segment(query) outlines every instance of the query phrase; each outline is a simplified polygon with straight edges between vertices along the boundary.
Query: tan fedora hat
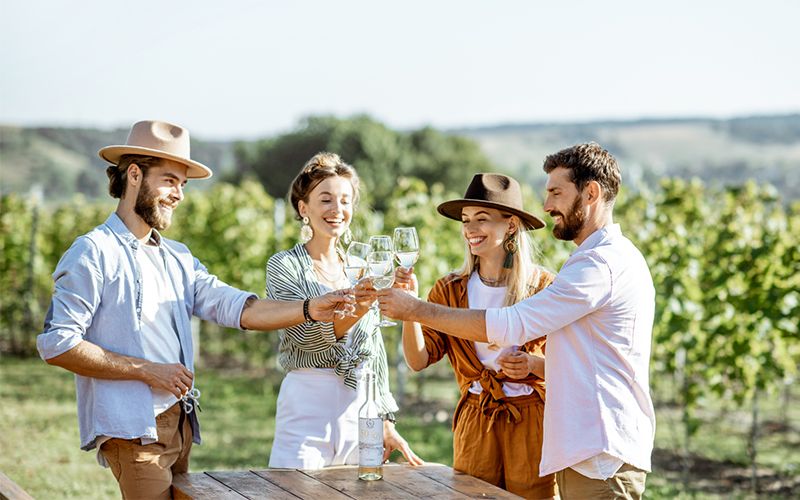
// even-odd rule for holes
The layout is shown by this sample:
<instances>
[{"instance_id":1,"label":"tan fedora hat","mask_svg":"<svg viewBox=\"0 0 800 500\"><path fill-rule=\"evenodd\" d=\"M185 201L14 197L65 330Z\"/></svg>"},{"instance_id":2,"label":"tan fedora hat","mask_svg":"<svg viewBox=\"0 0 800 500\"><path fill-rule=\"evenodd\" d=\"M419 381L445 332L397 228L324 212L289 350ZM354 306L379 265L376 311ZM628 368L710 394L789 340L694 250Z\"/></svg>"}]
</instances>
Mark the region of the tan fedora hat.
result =
<instances>
[{"instance_id":1,"label":"tan fedora hat","mask_svg":"<svg viewBox=\"0 0 800 500\"><path fill-rule=\"evenodd\" d=\"M108 146L97 151L100 157L112 164L117 165L123 155L134 154L169 159L187 166L187 178L202 179L211 177L213 173L209 167L190 159L190 139L188 130L180 126L161 121L150 120L136 122L131 128L126 144Z\"/></svg>"},{"instance_id":2,"label":"tan fedora hat","mask_svg":"<svg viewBox=\"0 0 800 500\"><path fill-rule=\"evenodd\" d=\"M527 230L545 228L545 222L534 215L527 212L523 209L522 196L520 185L516 180L506 175L494 173L477 173L473 178L465 193L464 198L444 202L437 207L438 212L446 217L456 220L461 221L462 208L468 206L480 206L492 208L518 216Z\"/></svg>"}]
</instances>

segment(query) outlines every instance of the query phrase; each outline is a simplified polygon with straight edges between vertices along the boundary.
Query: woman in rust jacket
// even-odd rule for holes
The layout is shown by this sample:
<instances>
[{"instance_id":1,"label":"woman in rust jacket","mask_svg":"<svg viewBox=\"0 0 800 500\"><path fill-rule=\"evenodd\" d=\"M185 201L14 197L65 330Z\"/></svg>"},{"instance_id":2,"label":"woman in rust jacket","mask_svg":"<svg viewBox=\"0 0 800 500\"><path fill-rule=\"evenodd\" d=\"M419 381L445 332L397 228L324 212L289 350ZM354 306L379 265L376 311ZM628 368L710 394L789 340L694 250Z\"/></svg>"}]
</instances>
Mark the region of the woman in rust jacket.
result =
<instances>
[{"instance_id":1,"label":"woman in rust jacket","mask_svg":"<svg viewBox=\"0 0 800 500\"><path fill-rule=\"evenodd\" d=\"M403 345L406 362L412 370L419 371L448 355L462 394L453 416L454 446L454 468L482 479L526 498L553 498L556 494L555 477L550 475L540 478L538 472L541 455L543 414L545 394L544 375L544 338L510 349L458 339L413 322L403 322ZM484 173L475 175L463 198L442 203L437 209L444 216L462 222L462 232L466 245L465 263L461 269L438 280L428 296L429 301L455 307L483 309L514 304L546 287L553 280L553 275L534 264L526 231L545 227L540 219L523 210L521 190L517 181L505 175ZM396 284L415 294L418 286L412 270L397 268Z\"/></svg>"}]
</instances>

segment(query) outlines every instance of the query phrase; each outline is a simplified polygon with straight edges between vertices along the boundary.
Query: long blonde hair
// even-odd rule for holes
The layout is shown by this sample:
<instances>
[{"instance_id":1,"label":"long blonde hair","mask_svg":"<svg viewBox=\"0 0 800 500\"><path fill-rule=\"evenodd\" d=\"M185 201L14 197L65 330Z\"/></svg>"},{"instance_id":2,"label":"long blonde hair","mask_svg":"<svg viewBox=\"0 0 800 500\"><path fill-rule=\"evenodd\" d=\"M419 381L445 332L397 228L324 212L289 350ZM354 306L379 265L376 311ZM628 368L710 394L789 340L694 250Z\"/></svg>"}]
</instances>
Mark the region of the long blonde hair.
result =
<instances>
[{"instance_id":1,"label":"long blonde hair","mask_svg":"<svg viewBox=\"0 0 800 500\"><path fill-rule=\"evenodd\" d=\"M506 271L506 293L503 305L509 306L521 301L535 293L540 282L543 268L534 263L539 254L539 250L535 243L528 235L517 216L502 214L513 218L517 229L513 235L518 250L513 256L513 266ZM471 253L468 243L465 240L465 259L461 267L454 272L467 280L480 266L479 257Z\"/></svg>"}]
</instances>

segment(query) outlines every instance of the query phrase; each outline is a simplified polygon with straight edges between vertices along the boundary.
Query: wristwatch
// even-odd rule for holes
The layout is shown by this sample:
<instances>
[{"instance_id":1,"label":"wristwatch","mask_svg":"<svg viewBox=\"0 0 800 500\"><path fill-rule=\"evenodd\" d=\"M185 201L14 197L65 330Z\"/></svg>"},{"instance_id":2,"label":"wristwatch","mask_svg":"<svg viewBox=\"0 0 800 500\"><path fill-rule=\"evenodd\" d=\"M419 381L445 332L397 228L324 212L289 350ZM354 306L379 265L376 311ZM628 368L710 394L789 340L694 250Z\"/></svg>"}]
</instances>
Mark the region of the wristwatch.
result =
<instances>
[{"instance_id":1,"label":"wristwatch","mask_svg":"<svg viewBox=\"0 0 800 500\"><path fill-rule=\"evenodd\" d=\"M388 412L383 414L383 420L391 422L392 424L396 424L396 415L392 412Z\"/></svg>"}]
</instances>

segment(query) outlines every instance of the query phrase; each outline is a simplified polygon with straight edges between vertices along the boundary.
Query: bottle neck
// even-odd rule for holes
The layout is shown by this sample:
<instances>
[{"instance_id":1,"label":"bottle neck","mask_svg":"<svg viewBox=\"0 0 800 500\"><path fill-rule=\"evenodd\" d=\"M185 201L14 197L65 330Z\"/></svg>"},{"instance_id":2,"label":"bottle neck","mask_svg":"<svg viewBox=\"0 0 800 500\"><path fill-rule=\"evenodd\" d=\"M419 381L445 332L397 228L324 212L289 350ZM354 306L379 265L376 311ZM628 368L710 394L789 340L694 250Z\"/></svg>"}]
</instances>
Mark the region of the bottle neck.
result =
<instances>
[{"instance_id":1,"label":"bottle neck","mask_svg":"<svg viewBox=\"0 0 800 500\"><path fill-rule=\"evenodd\" d=\"M365 380L366 382L366 402L375 402L376 396L375 377L372 372L367 372Z\"/></svg>"}]
</instances>

